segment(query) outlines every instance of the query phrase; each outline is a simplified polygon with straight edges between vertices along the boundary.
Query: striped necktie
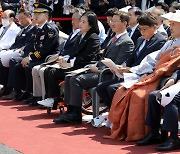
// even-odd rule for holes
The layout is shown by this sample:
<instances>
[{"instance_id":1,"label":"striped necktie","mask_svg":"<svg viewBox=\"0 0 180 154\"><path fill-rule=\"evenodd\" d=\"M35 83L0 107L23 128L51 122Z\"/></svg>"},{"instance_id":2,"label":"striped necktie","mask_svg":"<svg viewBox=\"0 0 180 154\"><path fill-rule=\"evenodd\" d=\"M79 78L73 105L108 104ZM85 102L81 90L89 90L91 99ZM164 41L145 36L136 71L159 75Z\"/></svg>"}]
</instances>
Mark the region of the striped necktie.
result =
<instances>
[{"instance_id":1,"label":"striped necktie","mask_svg":"<svg viewBox=\"0 0 180 154\"><path fill-rule=\"evenodd\" d=\"M8 28L7 27L3 27L3 30L0 36L0 41L6 32Z\"/></svg>"}]
</instances>

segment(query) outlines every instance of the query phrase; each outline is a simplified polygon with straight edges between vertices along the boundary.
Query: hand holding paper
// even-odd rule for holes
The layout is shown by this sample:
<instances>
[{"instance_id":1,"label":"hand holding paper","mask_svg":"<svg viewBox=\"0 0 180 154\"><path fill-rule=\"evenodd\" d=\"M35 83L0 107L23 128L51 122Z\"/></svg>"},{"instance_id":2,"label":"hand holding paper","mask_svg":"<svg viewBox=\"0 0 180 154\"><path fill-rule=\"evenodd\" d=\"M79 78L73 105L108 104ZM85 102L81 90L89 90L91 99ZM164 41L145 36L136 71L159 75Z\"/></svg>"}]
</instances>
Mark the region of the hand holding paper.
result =
<instances>
[{"instance_id":1,"label":"hand holding paper","mask_svg":"<svg viewBox=\"0 0 180 154\"><path fill-rule=\"evenodd\" d=\"M119 73L118 69L119 69L118 65L115 64L112 60L108 58L103 58L105 59L100 61L103 63L108 67L115 72L115 73L119 78L123 78L123 75Z\"/></svg>"}]
</instances>

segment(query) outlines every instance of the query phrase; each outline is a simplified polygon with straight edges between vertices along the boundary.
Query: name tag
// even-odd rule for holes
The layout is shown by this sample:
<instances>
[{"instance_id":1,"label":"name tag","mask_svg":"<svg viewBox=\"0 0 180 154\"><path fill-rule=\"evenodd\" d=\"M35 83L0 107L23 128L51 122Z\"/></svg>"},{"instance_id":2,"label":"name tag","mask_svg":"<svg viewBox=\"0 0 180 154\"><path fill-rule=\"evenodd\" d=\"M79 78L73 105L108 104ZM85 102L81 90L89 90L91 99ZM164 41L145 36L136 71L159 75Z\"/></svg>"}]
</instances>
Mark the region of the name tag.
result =
<instances>
[{"instance_id":1,"label":"name tag","mask_svg":"<svg viewBox=\"0 0 180 154\"><path fill-rule=\"evenodd\" d=\"M45 37L43 34L40 38L40 40L44 40L44 36Z\"/></svg>"},{"instance_id":2,"label":"name tag","mask_svg":"<svg viewBox=\"0 0 180 154\"><path fill-rule=\"evenodd\" d=\"M26 36L26 34L22 34L22 36Z\"/></svg>"}]
</instances>

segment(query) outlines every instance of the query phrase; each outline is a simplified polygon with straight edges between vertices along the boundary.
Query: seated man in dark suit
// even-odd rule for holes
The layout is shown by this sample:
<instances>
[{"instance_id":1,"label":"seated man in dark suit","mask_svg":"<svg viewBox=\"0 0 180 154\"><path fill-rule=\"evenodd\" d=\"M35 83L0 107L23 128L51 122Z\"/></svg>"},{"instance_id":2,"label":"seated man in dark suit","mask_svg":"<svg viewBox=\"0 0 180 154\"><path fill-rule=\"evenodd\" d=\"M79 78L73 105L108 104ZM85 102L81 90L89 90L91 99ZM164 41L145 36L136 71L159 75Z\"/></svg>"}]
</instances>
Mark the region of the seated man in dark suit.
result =
<instances>
[{"instance_id":1,"label":"seated man in dark suit","mask_svg":"<svg viewBox=\"0 0 180 154\"><path fill-rule=\"evenodd\" d=\"M157 19L150 13L145 13L141 15L138 20L139 26L140 31L142 35L138 40L133 52L134 53L130 56L126 62L126 66L128 67L121 67L120 66L119 71L122 75L123 72L129 72L130 67L132 67L140 64L140 63L143 59L145 57L149 54L160 49L164 44L166 41L164 37L159 33L157 33L156 29L157 23ZM112 99L117 88L119 87L120 83L123 80L120 80L116 77L115 79L108 81L103 82L98 85L96 89L98 94L103 101L104 103L110 107Z\"/></svg>"},{"instance_id":2,"label":"seated man in dark suit","mask_svg":"<svg viewBox=\"0 0 180 154\"><path fill-rule=\"evenodd\" d=\"M178 137L178 111L177 106L179 106L180 102L180 89L175 89L179 91L179 93L175 95L174 99L168 104L164 107L164 112L163 117L164 119L162 127L161 134L161 136L159 132L161 115L161 106L157 101L156 95L160 92L159 91L155 91L151 93L150 93L148 101L148 109L146 119L146 125L150 126L151 128L151 132L143 139L136 142L137 145L142 146L160 143L164 141L166 142L156 148L156 150L161 151L167 151L176 149L180 148L180 140ZM165 89L169 87L180 80L180 69L178 69L174 74L165 81L167 81L165 85L161 88L161 90ZM168 140L166 140L168 130L170 132L170 136Z\"/></svg>"},{"instance_id":3,"label":"seated man in dark suit","mask_svg":"<svg viewBox=\"0 0 180 154\"><path fill-rule=\"evenodd\" d=\"M29 41L31 37L33 29L31 28L33 27L31 24L31 15L29 11L21 10L19 12L18 19L20 23L23 28L18 34L16 37L15 42L11 45L12 46L0 55L0 84L4 85L3 89L1 90L0 95L1 96L8 94L10 91L11 93L12 88L8 88L7 85L8 76L9 68L9 62L12 57L19 57L21 56L21 52L24 48L25 46ZM14 95L14 92L13 93Z\"/></svg>"},{"instance_id":4,"label":"seated man in dark suit","mask_svg":"<svg viewBox=\"0 0 180 154\"><path fill-rule=\"evenodd\" d=\"M81 108L82 100L82 95L83 89L89 89L94 87L98 84L98 80L99 72L105 68L105 65L99 60L96 66L91 64L90 69L90 73L78 75L76 76L66 76L65 83L65 96L64 100L67 105L67 113L60 116L60 118L54 120L55 123L66 123L70 122L71 123L75 122L80 123L82 122ZM123 12L117 11L113 17L112 20L112 29L116 34L111 40L111 41L109 45L105 50L102 59L106 57L107 58L109 58L117 64L122 64L131 54L133 50L134 46L133 42L130 37L129 37L126 29L128 24L129 19L129 15L128 14Z\"/></svg>"},{"instance_id":5,"label":"seated man in dark suit","mask_svg":"<svg viewBox=\"0 0 180 154\"><path fill-rule=\"evenodd\" d=\"M128 33L131 38L133 41L136 46L136 43L138 39L141 35L141 34L138 28L138 19L137 21L138 17L142 14L142 11L137 7L130 7L132 8L128 9L128 13L130 14L130 18L129 22Z\"/></svg>"}]
</instances>

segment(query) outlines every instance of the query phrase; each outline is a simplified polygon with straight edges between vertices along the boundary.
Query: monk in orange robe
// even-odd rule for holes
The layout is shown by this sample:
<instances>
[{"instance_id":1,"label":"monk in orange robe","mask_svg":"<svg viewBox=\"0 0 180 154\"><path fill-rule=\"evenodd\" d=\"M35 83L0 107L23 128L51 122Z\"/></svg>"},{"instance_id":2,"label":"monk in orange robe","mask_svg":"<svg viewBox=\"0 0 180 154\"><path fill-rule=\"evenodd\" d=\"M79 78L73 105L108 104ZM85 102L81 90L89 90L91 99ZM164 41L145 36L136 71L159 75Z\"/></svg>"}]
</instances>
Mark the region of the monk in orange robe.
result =
<instances>
[{"instance_id":1,"label":"monk in orange robe","mask_svg":"<svg viewBox=\"0 0 180 154\"><path fill-rule=\"evenodd\" d=\"M149 129L145 124L146 113L147 111L148 97L149 93L157 89L162 78L162 77L166 76L170 76L176 69L180 67L180 47L176 47L178 48L168 50L161 54L161 55L154 69L154 72L133 85L130 89L125 89L123 86L119 87L114 96L108 118L112 123L113 125L111 131L111 135L109 136L105 136L103 137L108 138L120 140L133 141L138 140L145 137L149 131Z\"/></svg>"}]
</instances>

